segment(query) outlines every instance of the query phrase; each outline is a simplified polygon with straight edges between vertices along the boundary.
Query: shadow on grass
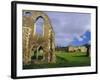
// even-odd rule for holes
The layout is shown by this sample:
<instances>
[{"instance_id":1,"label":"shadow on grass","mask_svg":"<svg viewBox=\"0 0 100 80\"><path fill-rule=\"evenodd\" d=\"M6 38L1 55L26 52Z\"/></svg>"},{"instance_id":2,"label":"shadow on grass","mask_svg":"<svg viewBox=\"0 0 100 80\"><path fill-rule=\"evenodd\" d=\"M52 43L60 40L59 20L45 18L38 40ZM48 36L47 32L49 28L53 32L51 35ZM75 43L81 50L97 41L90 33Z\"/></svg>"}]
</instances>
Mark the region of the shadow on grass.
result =
<instances>
[{"instance_id":1,"label":"shadow on grass","mask_svg":"<svg viewBox=\"0 0 100 80\"><path fill-rule=\"evenodd\" d=\"M90 57L86 55L75 55L77 56L72 56L75 57Z\"/></svg>"},{"instance_id":2,"label":"shadow on grass","mask_svg":"<svg viewBox=\"0 0 100 80\"><path fill-rule=\"evenodd\" d=\"M55 63L47 63L41 64L43 63L39 64L37 64L33 63L35 64L24 65L23 68L24 69L33 69L46 68L51 68L64 67L68 65L66 65L67 63L69 61L59 56L56 56L57 60L57 62Z\"/></svg>"},{"instance_id":3,"label":"shadow on grass","mask_svg":"<svg viewBox=\"0 0 100 80\"><path fill-rule=\"evenodd\" d=\"M36 60L36 56L32 56L31 58L32 60ZM38 60L41 60L43 57L44 56L38 56Z\"/></svg>"},{"instance_id":4,"label":"shadow on grass","mask_svg":"<svg viewBox=\"0 0 100 80\"><path fill-rule=\"evenodd\" d=\"M65 63L69 61L67 60L66 59L59 56L56 56L58 64L59 63Z\"/></svg>"},{"instance_id":5,"label":"shadow on grass","mask_svg":"<svg viewBox=\"0 0 100 80\"><path fill-rule=\"evenodd\" d=\"M28 65L24 65L23 68L24 69L36 69L43 68L41 69L46 68L52 68L65 67L71 67L84 66L90 66L90 58L89 58L85 55L73 55L73 57L67 56L66 57L64 56L56 55L56 63L45 63L47 62L41 63L40 61L40 64L32 63ZM34 58L35 57L31 58L34 59ZM41 57L40 58L41 60ZM82 57L83 57L83 58L82 59Z\"/></svg>"}]
</instances>

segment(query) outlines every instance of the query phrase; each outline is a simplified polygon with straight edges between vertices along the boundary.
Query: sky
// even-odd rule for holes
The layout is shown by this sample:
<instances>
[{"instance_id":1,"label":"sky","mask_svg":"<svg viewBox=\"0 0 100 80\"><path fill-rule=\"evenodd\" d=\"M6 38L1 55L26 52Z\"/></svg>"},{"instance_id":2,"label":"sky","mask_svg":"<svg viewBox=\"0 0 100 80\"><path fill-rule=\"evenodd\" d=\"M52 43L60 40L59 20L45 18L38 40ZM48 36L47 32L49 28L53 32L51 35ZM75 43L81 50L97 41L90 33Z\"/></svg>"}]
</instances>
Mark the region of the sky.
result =
<instances>
[{"instance_id":1,"label":"sky","mask_svg":"<svg viewBox=\"0 0 100 80\"><path fill-rule=\"evenodd\" d=\"M64 12L45 12L49 17L51 21L52 26L55 33L55 42L56 46L60 46L64 47L69 45L76 46L85 45L83 44L89 43L91 38L90 39L91 35L91 29L90 31L91 27L91 21L90 23L91 19L91 14L87 13L80 13ZM41 26L43 23L43 19L40 19L38 25L39 26ZM40 30L37 31L41 33L41 29L42 29L41 27Z\"/></svg>"},{"instance_id":2,"label":"sky","mask_svg":"<svg viewBox=\"0 0 100 80\"><path fill-rule=\"evenodd\" d=\"M70 45L74 46L78 46L83 45L89 43L90 43L91 39L91 29L90 31L91 27L91 14L89 13L83 13L67 12L43 12L47 14L51 21L51 24L55 33L55 44L56 46L65 47ZM41 26L43 26L44 20L41 18L39 18L36 23L37 29L36 27L36 31L38 34L42 34L43 31Z\"/></svg>"}]
</instances>

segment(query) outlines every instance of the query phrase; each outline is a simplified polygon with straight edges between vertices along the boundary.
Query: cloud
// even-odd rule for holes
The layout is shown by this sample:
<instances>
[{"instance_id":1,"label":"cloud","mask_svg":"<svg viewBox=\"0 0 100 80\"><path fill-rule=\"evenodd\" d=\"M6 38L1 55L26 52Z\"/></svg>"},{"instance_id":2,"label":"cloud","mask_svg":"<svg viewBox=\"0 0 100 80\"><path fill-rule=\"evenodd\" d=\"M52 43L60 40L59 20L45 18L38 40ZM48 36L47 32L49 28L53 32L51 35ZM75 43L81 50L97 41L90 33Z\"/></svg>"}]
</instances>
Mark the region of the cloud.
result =
<instances>
[{"instance_id":1,"label":"cloud","mask_svg":"<svg viewBox=\"0 0 100 80\"><path fill-rule=\"evenodd\" d=\"M78 40L79 41L83 41L83 37L79 36L81 35L75 34L74 33L74 38Z\"/></svg>"},{"instance_id":2,"label":"cloud","mask_svg":"<svg viewBox=\"0 0 100 80\"><path fill-rule=\"evenodd\" d=\"M91 22L91 15L88 13L79 13L65 12L67 13L63 12L45 12L49 17L51 21L51 23L53 27L54 33L55 31L55 40L57 41L55 41L57 45L65 45L63 46L70 44L72 40L73 41L75 37L75 35L77 35L76 37L78 41L83 41L83 37L79 37L82 35L88 30L90 31L91 24L90 20Z\"/></svg>"},{"instance_id":3,"label":"cloud","mask_svg":"<svg viewBox=\"0 0 100 80\"><path fill-rule=\"evenodd\" d=\"M91 32L90 31L86 31L85 33L80 36L76 35L74 35L74 38L72 42L71 41L71 45L76 46L84 45L85 44L89 44L91 40L90 35L91 37Z\"/></svg>"},{"instance_id":4,"label":"cloud","mask_svg":"<svg viewBox=\"0 0 100 80\"><path fill-rule=\"evenodd\" d=\"M79 37L78 40L79 41L83 41L83 38Z\"/></svg>"},{"instance_id":5,"label":"cloud","mask_svg":"<svg viewBox=\"0 0 100 80\"><path fill-rule=\"evenodd\" d=\"M87 38L85 35L83 37L84 39Z\"/></svg>"},{"instance_id":6,"label":"cloud","mask_svg":"<svg viewBox=\"0 0 100 80\"><path fill-rule=\"evenodd\" d=\"M62 32L73 33L78 33L79 34L86 31L89 26L90 29L90 17L91 19L90 14L88 14L82 13L84 14L80 13L68 13L70 12L66 13L64 13L58 12L60 13L56 12L47 12L47 13L50 18L55 31L59 30L57 29L64 31Z\"/></svg>"},{"instance_id":7,"label":"cloud","mask_svg":"<svg viewBox=\"0 0 100 80\"><path fill-rule=\"evenodd\" d=\"M89 13L80 13L76 12L78 13L70 12L52 12L54 11L50 12L48 11L47 13L45 10L45 13L49 16L51 24L55 33L55 41L56 45L65 46L70 45L71 43L75 44L79 44L88 42L91 38L90 31L91 33L91 14ZM38 18L40 19L39 22L35 23L37 24L35 25L38 26L38 30L37 27L36 28L36 32L40 34L43 32L43 25L44 21L43 20L45 19ZM28 16L30 16L29 14Z\"/></svg>"}]
</instances>

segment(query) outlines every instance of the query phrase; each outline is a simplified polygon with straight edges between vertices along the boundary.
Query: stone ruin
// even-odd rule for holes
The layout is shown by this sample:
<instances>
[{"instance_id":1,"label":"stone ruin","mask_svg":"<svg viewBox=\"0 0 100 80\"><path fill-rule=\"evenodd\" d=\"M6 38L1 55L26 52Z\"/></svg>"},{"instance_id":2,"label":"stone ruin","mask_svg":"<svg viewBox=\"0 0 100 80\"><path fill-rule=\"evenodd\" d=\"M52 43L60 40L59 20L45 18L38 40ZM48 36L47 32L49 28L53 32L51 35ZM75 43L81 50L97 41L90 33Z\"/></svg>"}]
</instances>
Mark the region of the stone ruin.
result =
<instances>
[{"instance_id":1,"label":"stone ruin","mask_svg":"<svg viewBox=\"0 0 100 80\"><path fill-rule=\"evenodd\" d=\"M43 56L42 54L43 58L42 61L45 62L51 63L56 61L55 52L55 45L54 36L55 36L51 23L49 18L44 12L40 11L24 10L23 9L23 14L22 23L23 21L22 26L22 32L23 30L22 34L22 38L23 36L22 40L23 42L22 44L23 48L22 46L23 51L22 49L23 53L23 64L26 65L24 64L28 64L33 61L32 60L31 58L32 56L32 51L35 52L36 52L36 60L34 61L38 61L38 53L37 53L40 47L43 51ZM38 18L41 18L39 17L43 18L44 22L43 27L43 35L40 36L37 34L35 28L36 30L36 26L35 24Z\"/></svg>"}]
</instances>

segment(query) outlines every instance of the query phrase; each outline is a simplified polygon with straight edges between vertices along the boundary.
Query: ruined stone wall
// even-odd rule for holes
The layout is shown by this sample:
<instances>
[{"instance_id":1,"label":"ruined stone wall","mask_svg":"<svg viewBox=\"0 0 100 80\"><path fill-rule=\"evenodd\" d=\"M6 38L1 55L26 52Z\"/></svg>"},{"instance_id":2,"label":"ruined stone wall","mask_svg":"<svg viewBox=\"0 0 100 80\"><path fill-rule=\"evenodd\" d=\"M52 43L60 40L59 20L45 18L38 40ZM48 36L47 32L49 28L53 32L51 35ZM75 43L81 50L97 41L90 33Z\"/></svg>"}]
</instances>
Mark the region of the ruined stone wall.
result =
<instances>
[{"instance_id":1,"label":"ruined stone wall","mask_svg":"<svg viewBox=\"0 0 100 80\"><path fill-rule=\"evenodd\" d=\"M22 20L23 24L23 63L26 64L31 61L31 53L32 49L35 49L40 45L43 47L44 55L46 61L49 62L55 62L55 57L54 50L55 52L54 38L54 34L51 23L47 15L44 13L40 11L35 11L23 10L23 22ZM35 29L36 25L35 24L37 20L40 16L41 17L44 19L44 34L41 39L42 39L44 40L40 43L38 40L37 42L38 38L38 37L36 33L35 34ZM28 15L24 15L26 11L27 14L28 12Z\"/></svg>"},{"instance_id":2,"label":"ruined stone wall","mask_svg":"<svg viewBox=\"0 0 100 80\"><path fill-rule=\"evenodd\" d=\"M88 49L84 46L76 46L78 47L73 46L69 46L69 47L68 51L71 52L77 52L75 51L86 52L87 50Z\"/></svg>"}]
</instances>

